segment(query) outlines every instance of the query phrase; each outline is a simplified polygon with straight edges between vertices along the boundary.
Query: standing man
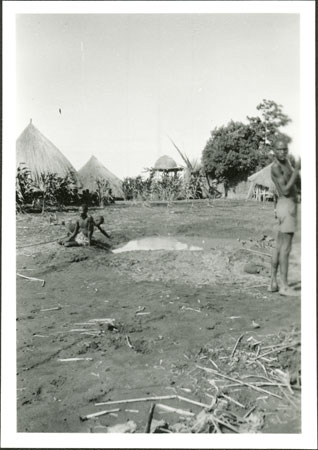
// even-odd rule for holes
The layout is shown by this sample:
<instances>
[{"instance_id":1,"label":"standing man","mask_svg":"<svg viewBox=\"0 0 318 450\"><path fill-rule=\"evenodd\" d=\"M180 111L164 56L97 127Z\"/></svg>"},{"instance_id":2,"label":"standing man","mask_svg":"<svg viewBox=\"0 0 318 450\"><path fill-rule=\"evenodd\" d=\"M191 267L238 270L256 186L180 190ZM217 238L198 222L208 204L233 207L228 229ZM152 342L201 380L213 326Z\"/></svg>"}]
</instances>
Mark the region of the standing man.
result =
<instances>
[{"instance_id":1,"label":"standing man","mask_svg":"<svg viewBox=\"0 0 318 450\"><path fill-rule=\"evenodd\" d=\"M277 140L274 145L275 159L271 168L271 176L277 190L278 198L276 209L277 217L279 224L277 239L272 259L271 276L271 281L268 290L271 292L278 292L284 296L294 296L299 294L288 286L288 267L292 241L297 225L297 191L296 184L299 174L301 166L300 159L296 162L295 169L292 168L287 157L288 153L288 148L287 143L283 140ZM278 288L277 277L278 265L280 268L280 286Z\"/></svg>"}]
</instances>

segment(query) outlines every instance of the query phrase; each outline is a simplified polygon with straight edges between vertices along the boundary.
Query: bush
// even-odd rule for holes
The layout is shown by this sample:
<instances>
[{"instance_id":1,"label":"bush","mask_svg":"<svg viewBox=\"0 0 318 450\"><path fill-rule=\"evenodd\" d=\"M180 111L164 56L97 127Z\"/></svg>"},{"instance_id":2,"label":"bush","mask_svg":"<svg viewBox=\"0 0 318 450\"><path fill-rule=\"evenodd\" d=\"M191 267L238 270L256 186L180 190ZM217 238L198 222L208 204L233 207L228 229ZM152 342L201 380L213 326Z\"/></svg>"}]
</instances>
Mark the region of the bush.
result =
<instances>
[{"instance_id":1,"label":"bush","mask_svg":"<svg viewBox=\"0 0 318 450\"><path fill-rule=\"evenodd\" d=\"M35 189L36 189L28 168L20 164L17 169L16 178L16 208L17 212L24 212L27 204L32 202L34 194Z\"/></svg>"},{"instance_id":2,"label":"bush","mask_svg":"<svg viewBox=\"0 0 318 450\"><path fill-rule=\"evenodd\" d=\"M79 198L73 174L68 174L64 177L61 177L54 173L41 173L38 181L36 183L32 178L29 170L27 167L20 165L17 170L16 179L16 211L23 212L27 204L38 205L41 207L43 212L48 205L52 206L56 206L60 209L69 204L77 204Z\"/></svg>"}]
</instances>

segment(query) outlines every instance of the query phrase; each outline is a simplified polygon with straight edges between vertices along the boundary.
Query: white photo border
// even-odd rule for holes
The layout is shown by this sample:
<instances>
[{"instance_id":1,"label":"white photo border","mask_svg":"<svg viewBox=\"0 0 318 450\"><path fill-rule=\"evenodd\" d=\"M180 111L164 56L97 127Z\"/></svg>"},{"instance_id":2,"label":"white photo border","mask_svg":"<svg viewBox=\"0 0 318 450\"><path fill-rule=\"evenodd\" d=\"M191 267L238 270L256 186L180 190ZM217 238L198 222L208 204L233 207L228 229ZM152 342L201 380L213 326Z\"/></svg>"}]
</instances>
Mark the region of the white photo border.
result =
<instances>
[{"instance_id":1,"label":"white photo border","mask_svg":"<svg viewBox=\"0 0 318 450\"><path fill-rule=\"evenodd\" d=\"M2 212L3 216L2 241L2 312L1 325L2 335L1 424L2 446L14 448L172 448L311 448L316 448L317 424L316 325L316 210L315 105L315 1L274 1L194 2L190 1L152 2L78 2L74 1L60 2L13 1L3 3L3 107ZM129 13L167 14L180 13L186 14L201 13L272 13L291 14L300 14L301 90L301 139L302 173L302 372L302 433L296 434L212 435L161 435L106 435L100 434L16 433L16 323L15 226L15 178L16 108L15 28L16 14L30 14L32 13L50 14L57 13L71 13L75 14L102 13L112 14Z\"/></svg>"}]
</instances>

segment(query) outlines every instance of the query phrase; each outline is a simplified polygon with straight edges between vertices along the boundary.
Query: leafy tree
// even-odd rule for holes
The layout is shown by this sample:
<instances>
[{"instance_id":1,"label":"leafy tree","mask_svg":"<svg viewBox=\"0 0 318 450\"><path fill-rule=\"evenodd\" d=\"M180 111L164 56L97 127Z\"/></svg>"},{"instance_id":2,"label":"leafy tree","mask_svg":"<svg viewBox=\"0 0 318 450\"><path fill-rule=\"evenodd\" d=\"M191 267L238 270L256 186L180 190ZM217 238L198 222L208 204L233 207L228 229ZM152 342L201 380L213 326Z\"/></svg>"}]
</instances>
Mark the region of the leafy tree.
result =
<instances>
[{"instance_id":1,"label":"leafy tree","mask_svg":"<svg viewBox=\"0 0 318 450\"><path fill-rule=\"evenodd\" d=\"M223 183L224 181L225 191L230 187L234 186L239 182L246 179L248 175L272 162L271 150L274 142L277 138L284 139L288 144L292 139L282 132L281 128L287 125L291 120L287 115L283 113L282 106L271 100L264 100L256 108L260 112L260 116L252 117L247 117L248 124L231 121L228 125L217 128L212 131L210 139L207 143L202 155L202 162L205 173Z\"/></svg>"},{"instance_id":2,"label":"leafy tree","mask_svg":"<svg viewBox=\"0 0 318 450\"><path fill-rule=\"evenodd\" d=\"M264 99L256 108L261 113L261 117L247 117L250 125L261 139L260 150L266 153L270 149L273 142L277 137L283 138L288 144L291 140L290 137L281 132L281 128L286 126L291 120L282 110L282 105L278 104L272 100L268 100Z\"/></svg>"},{"instance_id":3,"label":"leafy tree","mask_svg":"<svg viewBox=\"0 0 318 450\"><path fill-rule=\"evenodd\" d=\"M254 128L248 125L238 122L231 121L227 126L222 126L213 130L209 139L203 151L202 158L202 163L204 172L214 179L224 183L226 187L230 187L234 186L239 182L246 179L258 166L260 157L259 148L261 140L262 139Z\"/></svg>"}]
</instances>

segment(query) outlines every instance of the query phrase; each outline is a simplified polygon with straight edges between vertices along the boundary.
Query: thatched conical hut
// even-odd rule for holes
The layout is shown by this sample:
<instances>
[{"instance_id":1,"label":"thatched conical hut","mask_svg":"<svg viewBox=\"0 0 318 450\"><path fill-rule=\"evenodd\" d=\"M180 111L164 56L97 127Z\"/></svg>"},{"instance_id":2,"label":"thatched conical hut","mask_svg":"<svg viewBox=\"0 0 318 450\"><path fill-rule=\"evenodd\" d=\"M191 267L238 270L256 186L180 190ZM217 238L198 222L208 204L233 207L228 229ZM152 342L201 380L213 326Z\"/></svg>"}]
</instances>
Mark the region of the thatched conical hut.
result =
<instances>
[{"instance_id":1,"label":"thatched conical hut","mask_svg":"<svg viewBox=\"0 0 318 450\"><path fill-rule=\"evenodd\" d=\"M32 118L29 124L17 139L16 144L16 164L17 168L21 163L29 169L31 177L36 183L40 181L41 173L46 174L56 174L59 176L63 177L69 174L73 175L74 181L80 186L76 170L68 160L55 145L40 132L32 123Z\"/></svg>"},{"instance_id":2,"label":"thatched conical hut","mask_svg":"<svg viewBox=\"0 0 318 450\"><path fill-rule=\"evenodd\" d=\"M247 199L256 198L256 200L264 200L268 196L270 196L276 193L276 189L271 177L271 171L272 163L247 178L250 183L249 191L247 195Z\"/></svg>"},{"instance_id":3,"label":"thatched conical hut","mask_svg":"<svg viewBox=\"0 0 318 450\"><path fill-rule=\"evenodd\" d=\"M119 199L124 198L124 193L122 189L122 181L116 176L107 169L103 165L95 156L91 156L89 160L78 172L83 189L87 189L91 192L96 192L97 188L96 180L101 179L107 180L109 182L112 192L112 196Z\"/></svg>"}]
</instances>

